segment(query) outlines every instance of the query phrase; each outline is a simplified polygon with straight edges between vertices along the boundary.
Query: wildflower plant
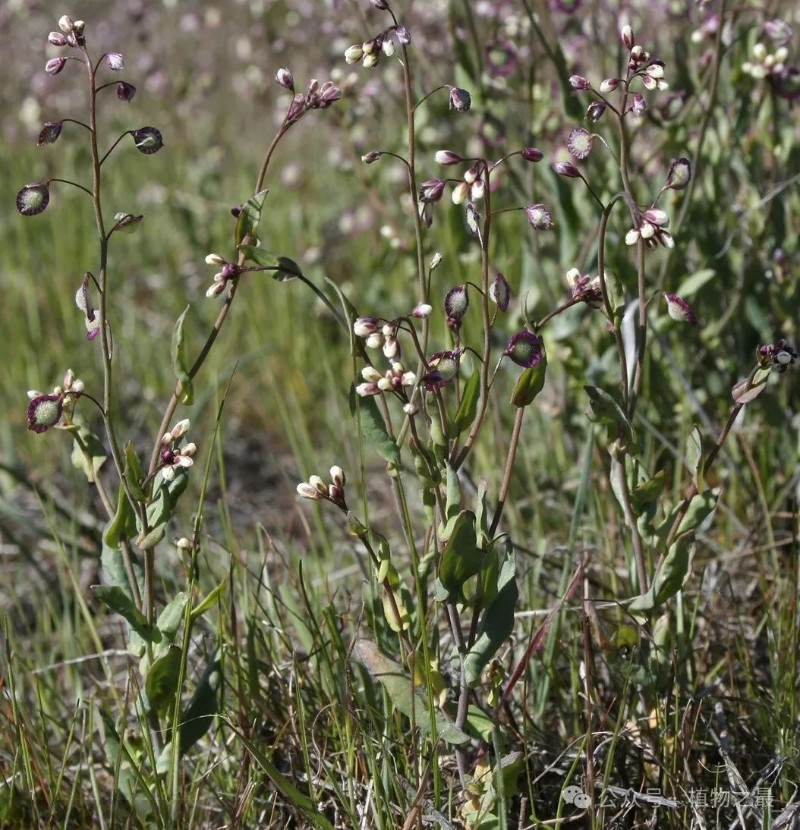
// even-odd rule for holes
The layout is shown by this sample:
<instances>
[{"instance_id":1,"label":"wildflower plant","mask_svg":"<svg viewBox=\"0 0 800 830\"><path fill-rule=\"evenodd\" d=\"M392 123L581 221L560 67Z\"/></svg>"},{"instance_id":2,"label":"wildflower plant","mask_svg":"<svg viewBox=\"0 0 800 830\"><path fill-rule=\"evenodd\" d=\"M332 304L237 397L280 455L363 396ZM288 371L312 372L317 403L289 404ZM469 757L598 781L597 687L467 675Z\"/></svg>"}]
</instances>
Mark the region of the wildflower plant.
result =
<instances>
[{"instance_id":1,"label":"wildflower plant","mask_svg":"<svg viewBox=\"0 0 800 830\"><path fill-rule=\"evenodd\" d=\"M103 713L113 739L106 744L110 762L120 769L121 792L142 820L165 821L179 800L178 773L183 755L206 734L219 707L223 676L222 643L214 652L188 703L182 704L193 624L220 598L221 585L202 601L194 575L184 591L171 598L157 596L157 555L189 478L198 450L209 452L209 440L187 441L191 421L184 416L167 429L179 407L192 405L194 381L225 322L242 278L255 272L269 272L276 280L305 279L294 260L261 249L257 231L267 192L264 185L274 150L287 131L312 111L328 109L342 94L332 82L310 81L305 91L294 94L259 169L254 194L234 210L233 251L231 261L212 253L205 262L219 268L206 297L226 295L213 327L197 356L190 361L182 314L174 327L171 351L176 388L164 411L149 458L121 433L128 426L116 402L118 385L115 331L122 318L114 299L119 291L111 255L116 234L146 230L145 216L123 211L108 213L105 184L116 156L131 144L141 155L150 156L166 147L160 129L149 125L135 127L109 139L100 126L100 108L139 100L135 85L109 76L126 69L120 52L93 53L88 24L64 14L46 40L65 53L46 62L46 74L84 83L88 94L87 120L72 117L44 123L39 135L39 146L67 140L85 140L89 151L88 181L54 177L21 186L16 197L17 212L28 218L59 206L49 198L55 188L74 187L87 198L96 229L96 264L79 279L75 300L86 327L87 348L80 361L98 361L103 369L101 389L89 389L68 369L61 384L48 393L30 391L26 422L33 433L61 430L70 434L74 444L73 458L97 491L107 516L102 541L103 584L94 586L95 596L127 622L132 653L140 659L136 711L149 728L149 740L122 744L111 713ZM179 547L192 557L191 575L196 573L201 517ZM294 93L294 80L288 68L277 72L276 83ZM167 775L172 784L170 794L155 782Z\"/></svg>"},{"instance_id":2,"label":"wildflower plant","mask_svg":"<svg viewBox=\"0 0 800 830\"><path fill-rule=\"evenodd\" d=\"M204 300L219 311L196 356L189 358L187 312L174 325L170 353L175 386L146 449L137 445L117 404L120 312L111 252L119 232L147 233L147 216L106 207L106 177L118 153L133 149L145 157L169 148L169 136L147 124L106 139L97 120L99 107L140 102L135 85L110 75L126 68L121 53L92 54L84 22L63 16L47 41L65 53L48 61L44 71L60 83L82 70L88 93L88 117L45 121L38 145L85 139L89 149L88 181L51 177L21 186L15 204L23 218L58 208L58 190L74 186L89 200L96 230L95 260L79 264L75 301L87 340L73 367L95 359L102 368L102 388L89 388L69 369L51 392L30 391L26 422L31 433L68 432L74 455L106 512L102 544L103 584L94 587L96 597L126 621L131 650L138 659L136 714L148 741L126 740L122 724L104 712L110 762L120 773L122 793L141 822L177 821L183 760L219 714L226 725L226 654L241 645L219 638L187 703L192 626L223 596L223 584L201 598L196 574L204 542L202 509L175 545L188 564L186 589L173 597L159 597L158 557L192 478L205 491L213 436L200 435L187 416L205 361L231 316L237 295L264 274L312 292L339 333L329 343L349 350L347 401L358 451L351 459L314 459L328 474L313 473L295 485L303 506L332 521L363 567L361 616L350 629L326 606L321 651L340 645L349 658L345 708L357 734L401 735L403 753L411 747L415 786L391 788L393 754L382 744L383 774L377 774L358 747L347 762L351 780L369 766L369 784L398 799L386 814L420 827L424 818L482 830L524 823L538 773L527 730L547 709L558 684L578 689L568 717L585 731L566 752L544 822L561 821L567 809L584 809L596 828L613 819L606 799L617 743L619 764L646 784L672 786L681 765L651 765L656 721L668 722L670 748L680 736L663 690L690 684L690 670L676 667L678 653L691 662L685 595L724 493L727 472L719 469L748 407L770 386L789 385L800 359L785 315L772 308L779 332L736 355L736 378L722 382L714 354L725 332L713 331L700 277L678 278L697 255L697 180L703 169L708 119L692 140L670 121L682 101L672 86L683 71L658 56L653 33L641 42L626 17L613 21L613 49L596 65L552 46L528 2L519 18L491 3L477 13L503 18L483 44L470 7L452 14L459 33L446 66L453 76L428 80L423 32L389 0L371 0L365 12L366 37L349 34L341 61L371 85L364 99L388 117L403 123L402 140L387 130L383 146L360 147L367 135L354 129L362 182L390 180L407 233L391 259L393 292L309 280L296 260L266 249L266 182L277 146L294 125L343 97L338 80L299 85L287 66L272 76L289 98L251 190L233 210L232 249L204 256L209 275ZM535 140L500 117L498 103L524 61L526 36L538 37L555 70L569 124L530 119L543 128ZM776 108L793 82L789 23L759 23L757 43L741 42L738 83L770 85ZM533 462L574 452L579 476L554 488L568 508L559 515L558 565L548 572L538 564L550 524L538 495ZM231 732L276 786L317 827L335 826L259 748L242 716ZM702 374L714 375L720 405L681 432L664 430L665 412L684 411ZM712 39L704 119L714 110L727 28L711 17L700 26L695 44ZM778 247L771 256L773 281L788 285L787 255ZM565 616L579 612L579 643L567 643ZM531 582L549 606L535 610L522 605ZM678 355L704 354L708 365L681 366ZM572 14L571 4L550 3L542 15ZM562 672L559 650L576 656L573 672ZM607 494L594 530L583 521ZM681 381L661 378L668 354ZM331 798L342 805L351 798L338 782ZM523 632L519 612L542 616ZM546 430L559 417L563 447ZM596 566L597 551L606 552L614 568ZM386 520L386 493L390 494L396 525ZM247 693L260 693L259 679L249 676ZM358 709L363 678L370 704Z\"/></svg>"}]
</instances>

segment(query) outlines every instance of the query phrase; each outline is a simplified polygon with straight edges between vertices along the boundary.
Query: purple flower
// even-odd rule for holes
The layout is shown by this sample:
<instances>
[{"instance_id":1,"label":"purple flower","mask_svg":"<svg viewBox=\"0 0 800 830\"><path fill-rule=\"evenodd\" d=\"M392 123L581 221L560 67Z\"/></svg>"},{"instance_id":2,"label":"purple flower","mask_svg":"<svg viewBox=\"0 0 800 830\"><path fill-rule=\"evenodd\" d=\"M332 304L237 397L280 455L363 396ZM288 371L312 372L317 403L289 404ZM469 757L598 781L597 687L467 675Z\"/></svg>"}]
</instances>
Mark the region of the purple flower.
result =
<instances>
[{"instance_id":1,"label":"purple flower","mask_svg":"<svg viewBox=\"0 0 800 830\"><path fill-rule=\"evenodd\" d=\"M570 154L577 159L583 160L589 156L592 150L594 137L595 136L584 128L575 128L570 133L567 143L567 148Z\"/></svg>"},{"instance_id":2,"label":"purple flower","mask_svg":"<svg viewBox=\"0 0 800 830\"><path fill-rule=\"evenodd\" d=\"M524 368L530 368L537 365L541 361L542 355L541 343L538 337L528 330L523 329L512 336L503 354L507 356L516 364Z\"/></svg>"},{"instance_id":3,"label":"purple flower","mask_svg":"<svg viewBox=\"0 0 800 830\"><path fill-rule=\"evenodd\" d=\"M521 150L521 154L524 159L529 162L538 162L542 160L544 154L540 150L534 147L526 147Z\"/></svg>"},{"instance_id":4,"label":"purple flower","mask_svg":"<svg viewBox=\"0 0 800 830\"><path fill-rule=\"evenodd\" d=\"M537 203L524 208L528 222L536 230L549 230L553 228L554 224L550 210L543 203Z\"/></svg>"},{"instance_id":5,"label":"purple flower","mask_svg":"<svg viewBox=\"0 0 800 830\"><path fill-rule=\"evenodd\" d=\"M293 92L294 92L294 80L291 71L287 68L280 68L277 72L275 78L276 82L281 86Z\"/></svg>"},{"instance_id":6,"label":"purple flower","mask_svg":"<svg viewBox=\"0 0 800 830\"><path fill-rule=\"evenodd\" d=\"M763 368L775 368L779 373L783 373L787 370L789 366L800 360L800 356L786 339L780 339L777 343L759 347L757 353L759 364Z\"/></svg>"},{"instance_id":7,"label":"purple flower","mask_svg":"<svg viewBox=\"0 0 800 830\"><path fill-rule=\"evenodd\" d=\"M61 72L66 64L68 58L62 57L59 57L48 60L45 66L45 72L50 75L55 76Z\"/></svg>"},{"instance_id":8,"label":"purple flower","mask_svg":"<svg viewBox=\"0 0 800 830\"><path fill-rule=\"evenodd\" d=\"M517 56L516 51L511 43L505 40L498 40L488 44L485 51L487 69L490 74L499 77L508 77L513 73L517 65Z\"/></svg>"},{"instance_id":9,"label":"purple flower","mask_svg":"<svg viewBox=\"0 0 800 830\"><path fill-rule=\"evenodd\" d=\"M466 285L459 285L451 288L446 294L444 303L447 322L448 326L456 331L460 328L461 322L469 306L469 297Z\"/></svg>"},{"instance_id":10,"label":"purple flower","mask_svg":"<svg viewBox=\"0 0 800 830\"><path fill-rule=\"evenodd\" d=\"M456 87L451 87L449 98L449 108L454 111L459 112L465 112L470 110L471 104L471 98L470 94L467 90Z\"/></svg>"},{"instance_id":11,"label":"purple flower","mask_svg":"<svg viewBox=\"0 0 800 830\"><path fill-rule=\"evenodd\" d=\"M698 326L697 318L688 303L678 296L674 294L663 293L667 306L669 315L673 319L680 322L686 322L693 326Z\"/></svg>"},{"instance_id":12,"label":"purple flower","mask_svg":"<svg viewBox=\"0 0 800 830\"><path fill-rule=\"evenodd\" d=\"M432 355L427 361L429 370L421 379L427 391L441 388L450 382L457 375L462 350L457 350L438 352Z\"/></svg>"},{"instance_id":13,"label":"purple flower","mask_svg":"<svg viewBox=\"0 0 800 830\"><path fill-rule=\"evenodd\" d=\"M56 425L60 419L63 411L63 394L50 394L46 395L38 395L32 398L27 409L27 428L33 432L40 433L47 431Z\"/></svg>"},{"instance_id":14,"label":"purple flower","mask_svg":"<svg viewBox=\"0 0 800 830\"><path fill-rule=\"evenodd\" d=\"M111 52L106 54L105 58L107 67L112 71L121 71L124 67L124 63L123 56L119 53Z\"/></svg>"},{"instance_id":15,"label":"purple flower","mask_svg":"<svg viewBox=\"0 0 800 830\"><path fill-rule=\"evenodd\" d=\"M578 75L574 75L570 77L569 82L573 89L580 91L584 91L591 88L589 81L585 77Z\"/></svg>"},{"instance_id":16,"label":"purple flower","mask_svg":"<svg viewBox=\"0 0 800 830\"><path fill-rule=\"evenodd\" d=\"M579 171L574 165L569 162L558 162L553 165L553 169L556 174L568 178L581 178L581 175Z\"/></svg>"},{"instance_id":17,"label":"purple flower","mask_svg":"<svg viewBox=\"0 0 800 830\"><path fill-rule=\"evenodd\" d=\"M447 150L440 150L435 153L434 159L436 163L445 166L450 166L458 164L462 161L462 157L453 151Z\"/></svg>"},{"instance_id":18,"label":"purple flower","mask_svg":"<svg viewBox=\"0 0 800 830\"><path fill-rule=\"evenodd\" d=\"M137 149L144 154L152 154L158 152L163 146L162 136L159 130L151 126L147 126L138 129L131 132Z\"/></svg>"},{"instance_id":19,"label":"purple flower","mask_svg":"<svg viewBox=\"0 0 800 830\"><path fill-rule=\"evenodd\" d=\"M421 203L434 203L439 201L442 197L446 182L442 179L431 179L422 183L419 190L418 198Z\"/></svg>"},{"instance_id":20,"label":"purple flower","mask_svg":"<svg viewBox=\"0 0 800 830\"><path fill-rule=\"evenodd\" d=\"M128 82L119 82L116 87L116 95L119 101L130 102L134 97L136 93L136 87Z\"/></svg>"},{"instance_id":21,"label":"purple flower","mask_svg":"<svg viewBox=\"0 0 800 830\"><path fill-rule=\"evenodd\" d=\"M49 201L49 182L40 182L23 186L18 192L16 198L16 207L19 213L24 216L34 216L44 211L48 205Z\"/></svg>"},{"instance_id":22,"label":"purple flower","mask_svg":"<svg viewBox=\"0 0 800 830\"><path fill-rule=\"evenodd\" d=\"M41 146L54 143L59 137L62 131L63 121L59 120L57 121L49 121L44 124L41 130L38 138L37 145Z\"/></svg>"},{"instance_id":23,"label":"purple flower","mask_svg":"<svg viewBox=\"0 0 800 830\"><path fill-rule=\"evenodd\" d=\"M489 296L492 301L495 302L498 308L502 312L506 312L510 302L511 294L510 287L503 273L497 272L495 278L489 287Z\"/></svg>"},{"instance_id":24,"label":"purple flower","mask_svg":"<svg viewBox=\"0 0 800 830\"><path fill-rule=\"evenodd\" d=\"M588 106L586 115L587 119L593 123L596 123L602 116L607 108L606 102L600 101L594 101Z\"/></svg>"}]
</instances>

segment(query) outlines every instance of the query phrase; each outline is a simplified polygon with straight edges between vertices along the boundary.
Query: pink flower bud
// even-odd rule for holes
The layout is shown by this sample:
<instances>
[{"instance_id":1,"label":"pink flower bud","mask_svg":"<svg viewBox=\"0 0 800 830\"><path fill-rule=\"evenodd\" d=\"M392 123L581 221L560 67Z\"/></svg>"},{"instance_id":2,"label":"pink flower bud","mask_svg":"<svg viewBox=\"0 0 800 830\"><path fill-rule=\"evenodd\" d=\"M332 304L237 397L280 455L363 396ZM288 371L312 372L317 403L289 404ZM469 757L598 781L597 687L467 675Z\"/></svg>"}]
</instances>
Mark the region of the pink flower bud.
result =
<instances>
[{"instance_id":1,"label":"pink flower bud","mask_svg":"<svg viewBox=\"0 0 800 830\"><path fill-rule=\"evenodd\" d=\"M50 32L48 36L48 41L52 46L62 47L67 45L67 39L63 33L57 32Z\"/></svg>"},{"instance_id":2,"label":"pink flower bud","mask_svg":"<svg viewBox=\"0 0 800 830\"><path fill-rule=\"evenodd\" d=\"M293 92L294 90L294 82L292 74L288 68L280 68L277 72L275 78L276 82L281 86Z\"/></svg>"},{"instance_id":3,"label":"pink flower bud","mask_svg":"<svg viewBox=\"0 0 800 830\"><path fill-rule=\"evenodd\" d=\"M615 90L618 88L620 81L616 78L609 78L602 81L599 88L600 92L604 94Z\"/></svg>"},{"instance_id":4,"label":"pink flower bud","mask_svg":"<svg viewBox=\"0 0 800 830\"><path fill-rule=\"evenodd\" d=\"M105 58L107 67L112 71L121 71L124 67L124 63L123 56L119 53L111 52L106 54Z\"/></svg>"},{"instance_id":5,"label":"pink flower bud","mask_svg":"<svg viewBox=\"0 0 800 830\"><path fill-rule=\"evenodd\" d=\"M361 156L361 160L366 164L371 164L378 160L381 156L382 152L377 150L373 150Z\"/></svg>"},{"instance_id":6,"label":"pink flower bud","mask_svg":"<svg viewBox=\"0 0 800 830\"><path fill-rule=\"evenodd\" d=\"M591 86L589 82L585 77L578 75L574 75L570 77L569 82L572 88L581 91L589 90Z\"/></svg>"},{"instance_id":7,"label":"pink flower bud","mask_svg":"<svg viewBox=\"0 0 800 830\"><path fill-rule=\"evenodd\" d=\"M136 87L128 82L119 82L116 87L116 95L119 101L130 102L134 97L136 93Z\"/></svg>"},{"instance_id":8,"label":"pink flower bud","mask_svg":"<svg viewBox=\"0 0 800 830\"><path fill-rule=\"evenodd\" d=\"M635 40L633 31L630 25L623 25L620 31L620 37L622 42L626 49L630 50L634 46Z\"/></svg>"},{"instance_id":9,"label":"pink flower bud","mask_svg":"<svg viewBox=\"0 0 800 830\"><path fill-rule=\"evenodd\" d=\"M671 318L677 321L686 322L693 326L698 326L697 318L688 303L676 295L665 293L663 295L667 304L668 312Z\"/></svg>"},{"instance_id":10,"label":"pink flower bud","mask_svg":"<svg viewBox=\"0 0 800 830\"><path fill-rule=\"evenodd\" d=\"M440 150L435 153L434 159L436 163L445 166L450 166L458 164L462 161L462 157L453 151L447 150Z\"/></svg>"},{"instance_id":11,"label":"pink flower bud","mask_svg":"<svg viewBox=\"0 0 800 830\"><path fill-rule=\"evenodd\" d=\"M534 147L527 147L522 149L521 154L524 159L529 162L538 162L542 160L544 154L540 150Z\"/></svg>"},{"instance_id":12,"label":"pink flower bud","mask_svg":"<svg viewBox=\"0 0 800 830\"><path fill-rule=\"evenodd\" d=\"M55 76L61 72L66 64L67 59L63 57L59 57L48 60L45 66L45 72L50 75Z\"/></svg>"},{"instance_id":13,"label":"pink flower bud","mask_svg":"<svg viewBox=\"0 0 800 830\"><path fill-rule=\"evenodd\" d=\"M553 169L556 174L568 178L580 178L581 176L577 168L572 164L568 162L558 162L553 165Z\"/></svg>"},{"instance_id":14,"label":"pink flower bud","mask_svg":"<svg viewBox=\"0 0 800 830\"><path fill-rule=\"evenodd\" d=\"M495 277L489 288L489 297L497 306L499 311L506 312L510 303L511 293L510 287L505 277L502 273L498 272Z\"/></svg>"}]
</instances>

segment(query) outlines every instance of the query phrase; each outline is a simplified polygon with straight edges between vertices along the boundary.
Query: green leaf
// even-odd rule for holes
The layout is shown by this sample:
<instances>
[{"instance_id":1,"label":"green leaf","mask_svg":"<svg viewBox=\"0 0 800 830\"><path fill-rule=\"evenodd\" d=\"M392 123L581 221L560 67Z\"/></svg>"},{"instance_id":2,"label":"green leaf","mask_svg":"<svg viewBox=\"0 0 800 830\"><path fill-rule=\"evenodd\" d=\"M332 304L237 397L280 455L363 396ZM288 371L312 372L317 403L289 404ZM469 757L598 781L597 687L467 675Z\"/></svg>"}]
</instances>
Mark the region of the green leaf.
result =
<instances>
[{"instance_id":1,"label":"green leaf","mask_svg":"<svg viewBox=\"0 0 800 830\"><path fill-rule=\"evenodd\" d=\"M111 610L119 614L130 624L134 631L147 642L156 643L160 641L161 635L158 629L150 625L139 609L134 605L133 601L123 588L117 585L111 586L93 585L92 589L97 597L101 601Z\"/></svg>"},{"instance_id":2,"label":"green leaf","mask_svg":"<svg viewBox=\"0 0 800 830\"><path fill-rule=\"evenodd\" d=\"M512 544L506 543L506 557L502 565L497 582L497 594L494 600L484 611L478 631L478 637L464 659L464 668L468 685L474 687L480 683L483 670L492 658L512 634L514 622L514 610L518 597L518 591L515 578L515 558Z\"/></svg>"},{"instance_id":3,"label":"green leaf","mask_svg":"<svg viewBox=\"0 0 800 830\"><path fill-rule=\"evenodd\" d=\"M706 490L701 494L697 494L691 499L675 535L680 535L690 531L695 531L711 514L715 509L720 493L720 488L711 488ZM665 521L657 528L656 533L659 540L659 548L662 550L681 509L680 503L671 512Z\"/></svg>"},{"instance_id":4,"label":"green leaf","mask_svg":"<svg viewBox=\"0 0 800 830\"><path fill-rule=\"evenodd\" d=\"M480 570L486 554L476 546L476 523L475 514L470 511L461 511L456 518L450 535L443 550L439 570L439 578L452 599L463 599L463 588L466 581L477 574Z\"/></svg>"},{"instance_id":5,"label":"green leaf","mask_svg":"<svg viewBox=\"0 0 800 830\"><path fill-rule=\"evenodd\" d=\"M104 736L103 747L111 769L119 771L115 778L116 786L140 819L144 820L157 811L157 804L139 768L135 766L133 759L122 741L113 719L107 711L100 709L100 715L103 722L103 732Z\"/></svg>"},{"instance_id":6,"label":"green leaf","mask_svg":"<svg viewBox=\"0 0 800 830\"><path fill-rule=\"evenodd\" d=\"M221 652L219 648L210 661L198 686L188 706L182 715L179 733L179 751L181 756L206 734L219 710L219 699L221 692L223 678L222 673Z\"/></svg>"},{"instance_id":7,"label":"green leaf","mask_svg":"<svg viewBox=\"0 0 800 830\"><path fill-rule=\"evenodd\" d=\"M167 651L153 662L148 671L145 684L145 691L152 707L158 710L163 708L169 703L174 701L178 687L182 658L182 649L175 645L170 645Z\"/></svg>"},{"instance_id":8,"label":"green leaf","mask_svg":"<svg viewBox=\"0 0 800 830\"><path fill-rule=\"evenodd\" d=\"M480 384L480 372L475 370L463 386L461 401L452 422L452 437L456 438L473 423L476 415L479 400Z\"/></svg>"},{"instance_id":9,"label":"green leaf","mask_svg":"<svg viewBox=\"0 0 800 830\"><path fill-rule=\"evenodd\" d=\"M654 577L651 587L647 593L636 598L629 604L629 611L645 611L661 605L677 593L685 584L691 574L691 567L695 550L695 536L693 530L680 535L670 547L669 551Z\"/></svg>"},{"instance_id":10,"label":"green leaf","mask_svg":"<svg viewBox=\"0 0 800 830\"><path fill-rule=\"evenodd\" d=\"M715 278L717 272L712 269L701 269L685 279L680 285L675 293L684 299L692 297L701 288L707 283Z\"/></svg>"},{"instance_id":11,"label":"green leaf","mask_svg":"<svg viewBox=\"0 0 800 830\"><path fill-rule=\"evenodd\" d=\"M117 496L117 508L114 516L108 523L103 532L103 543L111 548L118 547L121 541L135 538L137 530L136 517L124 489L119 487Z\"/></svg>"},{"instance_id":12,"label":"green leaf","mask_svg":"<svg viewBox=\"0 0 800 830\"><path fill-rule=\"evenodd\" d=\"M97 474L107 458L106 451L100 438L96 435L85 425L77 421L65 428L73 436L73 449L71 458L73 465L84 473L91 484L97 480Z\"/></svg>"},{"instance_id":13,"label":"green leaf","mask_svg":"<svg viewBox=\"0 0 800 830\"><path fill-rule=\"evenodd\" d=\"M450 464L446 464L446 495L445 518L449 521L459 514L461 507L461 489L457 472Z\"/></svg>"},{"instance_id":14,"label":"green leaf","mask_svg":"<svg viewBox=\"0 0 800 830\"><path fill-rule=\"evenodd\" d=\"M192 380L190 375L186 352L186 345L184 335L184 326L189 307L188 305L177 319L173 329L170 353L171 365L176 378L181 383L181 404L191 405L193 401L193 395Z\"/></svg>"},{"instance_id":15,"label":"green leaf","mask_svg":"<svg viewBox=\"0 0 800 830\"><path fill-rule=\"evenodd\" d=\"M431 728L427 693L421 685L414 683L401 664L384 655L373 641L359 639L353 647L353 658L366 668L370 675L380 682L396 710L409 718L421 731L428 732ZM448 743L466 743L469 739L468 735L448 721L441 712L437 712L435 718L437 732Z\"/></svg>"},{"instance_id":16,"label":"green leaf","mask_svg":"<svg viewBox=\"0 0 800 830\"><path fill-rule=\"evenodd\" d=\"M193 622L219 601L225 582L223 581L218 584L190 613L190 620Z\"/></svg>"},{"instance_id":17,"label":"green leaf","mask_svg":"<svg viewBox=\"0 0 800 830\"><path fill-rule=\"evenodd\" d=\"M125 461L123 473L129 489L134 499L142 502L146 502L146 495L142 487L142 483L145 479L145 474L132 442L128 441L124 447L125 457Z\"/></svg>"},{"instance_id":18,"label":"green leaf","mask_svg":"<svg viewBox=\"0 0 800 830\"><path fill-rule=\"evenodd\" d=\"M511 397L511 404L521 408L529 405L543 389L545 381L547 366L547 358L543 342L540 338L542 353L541 361L535 366L525 369L518 379Z\"/></svg>"},{"instance_id":19,"label":"green leaf","mask_svg":"<svg viewBox=\"0 0 800 830\"><path fill-rule=\"evenodd\" d=\"M692 480L700 492L703 488L703 466L705 453L702 434L698 426L694 425L688 438L685 459L686 466L692 475Z\"/></svg>"},{"instance_id":20,"label":"green leaf","mask_svg":"<svg viewBox=\"0 0 800 830\"><path fill-rule=\"evenodd\" d=\"M162 611L157 621L156 625L162 636L162 644L164 645L172 643L184 618L185 610L189 600L189 595L185 592L179 592L167 605Z\"/></svg>"},{"instance_id":21,"label":"green leaf","mask_svg":"<svg viewBox=\"0 0 800 830\"><path fill-rule=\"evenodd\" d=\"M273 269L272 278L281 282L303 277L302 269L295 261L288 257L273 254L263 249L250 245L240 245L238 249L248 260L259 266L269 269Z\"/></svg>"},{"instance_id":22,"label":"green leaf","mask_svg":"<svg viewBox=\"0 0 800 830\"><path fill-rule=\"evenodd\" d=\"M373 397L362 397L358 396L353 385L350 390L349 400L351 413L357 417L360 429L361 436L367 449L373 451L390 463L399 466L400 462L400 454L396 442L387 433L383 419L377 403Z\"/></svg>"},{"instance_id":23,"label":"green leaf","mask_svg":"<svg viewBox=\"0 0 800 830\"><path fill-rule=\"evenodd\" d=\"M235 245L238 249L245 242L251 243L257 239L257 230L260 220L264 202L269 191L265 189L251 196L243 206L241 211L237 219L235 230Z\"/></svg>"},{"instance_id":24,"label":"green leaf","mask_svg":"<svg viewBox=\"0 0 800 830\"><path fill-rule=\"evenodd\" d=\"M664 483L664 472L662 469L653 477L639 483L631 493L631 502L633 509L637 516L637 526L642 536L651 536L655 531L652 523L657 512L659 500L663 491Z\"/></svg>"}]
</instances>

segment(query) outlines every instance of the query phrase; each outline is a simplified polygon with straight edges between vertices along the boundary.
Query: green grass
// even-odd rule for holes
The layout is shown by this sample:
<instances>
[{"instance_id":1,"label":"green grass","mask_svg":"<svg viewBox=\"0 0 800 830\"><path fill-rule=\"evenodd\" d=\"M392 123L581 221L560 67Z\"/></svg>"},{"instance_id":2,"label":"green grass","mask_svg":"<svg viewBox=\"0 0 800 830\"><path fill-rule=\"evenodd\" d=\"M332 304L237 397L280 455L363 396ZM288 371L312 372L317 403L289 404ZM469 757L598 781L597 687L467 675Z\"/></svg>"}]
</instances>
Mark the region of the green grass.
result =
<instances>
[{"instance_id":1,"label":"green grass","mask_svg":"<svg viewBox=\"0 0 800 830\"><path fill-rule=\"evenodd\" d=\"M99 341L88 343L74 295L84 271L97 271L97 245L87 198L57 185L44 215L23 219L9 208L20 185L54 175L87 180L87 153L73 124L54 147L39 148L22 123L4 125L0 268L6 343L0 428L0 621L0 827L423 827L499 828L561 826L776 827L793 814L798 763L798 499L800 476L797 365L745 408L706 479L722 493L712 521L697 527L695 548L679 588L654 608L634 614L627 605L639 592L631 534L611 482L613 427L590 422L586 383L619 396L618 350L601 313L578 304L545 326L547 384L524 415L500 531L513 542L517 598L512 625L469 697L468 742L460 754L446 738L459 698L460 662L448 610L434 589L447 542L422 495L430 469L406 447L391 474L351 413L347 391L364 365L330 312L300 281L277 282L267 273L246 274L224 330L195 383L195 400L175 417L189 417L198 450L187 488L156 551L156 617L173 600L177 673L156 714L142 703L157 696L151 654L91 587L122 573L120 562L100 561L106 520L96 491L71 463L67 435L26 431L26 389L50 390L70 366L97 396L103 394ZM288 64L303 91L306 78L343 70L344 100L293 129L273 160L259 232L265 249L292 258L338 308L328 277L363 315L401 316L418 301L413 230L401 166L391 155L364 166L359 156L375 147L406 152L400 65L386 58L372 71L343 65L344 48L375 33L386 20L366 3L306 11L270 1L190 21L187 10L157 6L133 23L121 4L90 3L80 12L105 49L120 48L138 98L108 107L105 127L159 126L166 148L150 157L122 147L110 167L105 210L146 214L141 228L111 245L117 420L123 435L147 459L174 380L169 361L172 326L187 305L187 351L196 355L221 303L203 296L216 270L202 261L210 251L233 259L231 207L248 199L279 111L274 71ZM731 387L752 368L756 347L786 337L797 347L798 110L740 68L761 31L755 19L730 11L735 38L720 51L718 84L689 36L703 18L693 9L688 17L633 21L686 100L674 118L654 109L635 134L631 165L641 197L658 191L669 158L692 155L697 179L692 191L665 195L677 247L647 254L648 291L672 291L689 300L702 323L696 330L668 319L661 300L651 303L643 392L633 423L639 447L625 458L633 482L664 472L654 523L662 522L687 493L693 426L700 426L708 453L732 409ZM418 180L449 173L431 160L438 148L500 156L532 143L554 156L582 116L586 100L554 91L558 74L533 33L518 36L519 66L505 82L474 72L480 49L504 31L501 21L470 19L470 3L394 10L413 32L414 92L453 81L473 92L471 113L448 114L444 95L418 111ZM517 211L493 219L491 268L507 274L516 302L493 330L494 362L512 333L565 301L568 268L596 274L598 209L581 184L515 159L492 200L495 209L546 201L557 216L555 232L534 234ZM50 17L16 12L10 30L34 45L4 70L1 100L13 112L28 93L42 102L42 121L81 111L82 100L68 74L41 76ZM479 251L447 194L424 237L424 261L444 256L432 279L430 352L452 347L441 304L450 286L481 279ZM521 370L504 361L480 438L462 471L457 508L477 511L476 490L485 481L491 516L502 484L516 410L509 402ZM583 75L608 78L619 64L617 24L593 7L584 18L550 10L542 19ZM348 507L370 530L363 534L330 504L299 501L294 486L335 463L346 469ZM631 300L637 294L636 250L623 244L630 217L614 212L606 242L606 262ZM605 201L617 191L618 165L598 147L580 167ZM399 637L376 565L390 550L394 589L409 612L409 629ZM503 148L481 150L475 134L486 112L507 124ZM480 351L483 328L475 294L460 337ZM173 733L188 743L193 729L197 739L179 759L165 750ZM529 659L506 701L496 703L532 643ZM584 813L564 795L570 785L592 797ZM652 535L644 534L649 578L660 556ZM527 27L526 1L508 11ZM180 537L196 539L193 555L175 546ZM391 225L402 245L393 247L381 226ZM470 637L468 608L453 602ZM438 464L436 440L419 442ZM589 127L615 141L610 123ZM80 410L101 434L95 410ZM101 474L114 483L110 459Z\"/></svg>"}]
</instances>

